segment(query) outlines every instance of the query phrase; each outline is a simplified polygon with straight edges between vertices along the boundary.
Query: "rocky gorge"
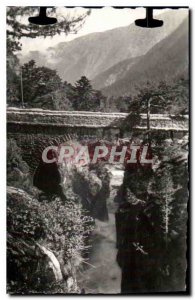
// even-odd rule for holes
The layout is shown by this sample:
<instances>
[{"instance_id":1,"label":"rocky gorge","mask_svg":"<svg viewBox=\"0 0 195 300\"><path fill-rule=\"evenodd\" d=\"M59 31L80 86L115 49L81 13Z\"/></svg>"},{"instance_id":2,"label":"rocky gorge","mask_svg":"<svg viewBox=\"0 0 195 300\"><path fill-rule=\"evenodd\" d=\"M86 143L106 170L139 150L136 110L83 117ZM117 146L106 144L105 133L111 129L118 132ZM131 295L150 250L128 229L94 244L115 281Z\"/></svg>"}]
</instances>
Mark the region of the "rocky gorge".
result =
<instances>
[{"instance_id":1,"label":"rocky gorge","mask_svg":"<svg viewBox=\"0 0 195 300\"><path fill-rule=\"evenodd\" d=\"M82 168L51 165L45 174L44 165L39 165L33 182L32 177L29 173L28 165L23 161L16 143L11 139L8 166L9 171L8 204L8 280L10 293L26 293L25 286L30 285L34 293L46 292L59 293L100 293L104 294L170 291L185 291L185 285L187 265L186 258L187 204L188 194L186 138L178 140L167 139L157 143L154 148L155 163L153 167L145 168L139 163L132 169L121 165L111 166L101 162L95 166L88 165ZM30 263L33 264L34 273L25 266ZM27 239L24 234L26 231Z\"/></svg>"}]
</instances>

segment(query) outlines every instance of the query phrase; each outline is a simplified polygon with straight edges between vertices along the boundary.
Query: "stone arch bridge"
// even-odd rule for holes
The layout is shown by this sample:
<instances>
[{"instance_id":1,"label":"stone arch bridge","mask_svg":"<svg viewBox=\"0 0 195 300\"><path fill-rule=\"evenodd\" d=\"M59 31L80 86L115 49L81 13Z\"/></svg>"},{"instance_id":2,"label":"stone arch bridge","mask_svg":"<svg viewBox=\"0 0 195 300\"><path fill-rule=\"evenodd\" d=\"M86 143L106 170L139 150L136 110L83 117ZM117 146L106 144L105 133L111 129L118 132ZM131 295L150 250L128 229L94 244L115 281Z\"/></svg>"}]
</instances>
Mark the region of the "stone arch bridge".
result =
<instances>
[{"instance_id":1,"label":"stone arch bridge","mask_svg":"<svg viewBox=\"0 0 195 300\"><path fill-rule=\"evenodd\" d=\"M22 150L23 159L26 160L32 172L36 168L42 152L44 148L50 145L56 145L64 142L73 137L79 138L91 137L111 140L115 140L122 135L128 137L132 131L146 131L147 127L147 118L145 114L140 115L139 121L130 129L124 125L129 123L131 120L131 115L124 113L108 113L96 112L74 111L54 111L38 109L29 109L7 108L7 137L15 139L18 145ZM150 126L152 131L157 132L164 132L164 133L179 137L186 134L188 131L188 116L178 116L163 114L154 114L150 116Z\"/></svg>"}]
</instances>

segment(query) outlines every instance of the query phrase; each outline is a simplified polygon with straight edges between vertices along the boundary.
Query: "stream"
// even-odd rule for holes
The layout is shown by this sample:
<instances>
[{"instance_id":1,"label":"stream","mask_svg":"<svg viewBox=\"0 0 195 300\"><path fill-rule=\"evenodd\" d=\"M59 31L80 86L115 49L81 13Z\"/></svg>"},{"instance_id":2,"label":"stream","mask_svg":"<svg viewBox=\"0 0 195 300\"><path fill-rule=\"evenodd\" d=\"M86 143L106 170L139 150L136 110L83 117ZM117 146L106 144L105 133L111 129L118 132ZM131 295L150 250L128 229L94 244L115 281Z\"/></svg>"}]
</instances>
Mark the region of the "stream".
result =
<instances>
[{"instance_id":1,"label":"stream","mask_svg":"<svg viewBox=\"0 0 195 300\"><path fill-rule=\"evenodd\" d=\"M98 220L95 220L95 227L92 238L92 244L91 253L87 262L88 266L83 270L78 279L79 286L84 290L86 294L120 294L121 290L121 270L116 261L117 250L116 247L116 239L115 216L115 212L118 206L113 201L117 190L122 183L123 175L123 171L113 170L112 173L111 184L110 182L112 188L111 192L110 197L107 202L108 209L109 213L109 218L108 222L102 222Z\"/></svg>"}]
</instances>

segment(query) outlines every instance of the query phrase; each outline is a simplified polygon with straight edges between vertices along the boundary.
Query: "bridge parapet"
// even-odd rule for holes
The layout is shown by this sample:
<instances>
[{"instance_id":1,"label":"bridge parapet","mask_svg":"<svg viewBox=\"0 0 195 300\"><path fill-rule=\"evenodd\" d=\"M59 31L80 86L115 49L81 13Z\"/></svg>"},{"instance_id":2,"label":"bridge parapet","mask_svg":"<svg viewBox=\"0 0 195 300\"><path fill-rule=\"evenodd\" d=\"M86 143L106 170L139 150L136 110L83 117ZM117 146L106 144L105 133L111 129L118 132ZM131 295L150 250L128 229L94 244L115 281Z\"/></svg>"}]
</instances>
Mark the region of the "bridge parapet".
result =
<instances>
[{"instance_id":1,"label":"bridge parapet","mask_svg":"<svg viewBox=\"0 0 195 300\"><path fill-rule=\"evenodd\" d=\"M99 128L121 128L126 120L126 118L128 123L128 118L129 114L125 113L112 113L71 111L55 111L36 109L23 109L9 108L7 111L7 123L18 126L25 126L58 127L70 127ZM150 119L150 126L152 130L169 131L177 131L188 132L188 116L184 115L180 116L177 116L165 114L151 114ZM140 114L140 123L135 126L136 129L143 130L147 128L146 124L147 120L146 114Z\"/></svg>"},{"instance_id":2,"label":"bridge parapet","mask_svg":"<svg viewBox=\"0 0 195 300\"><path fill-rule=\"evenodd\" d=\"M23 109L9 108L7 111L7 124L8 138L13 138L21 149L23 158L28 164L32 173L33 174L39 164L44 148L51 145L59 145L71 139L88 138L97 139L116 140L116 137L120 137L124 130L122 129L124 124L129 124L131 118L132 117L125 113L112 113L90 112L55 111L32 109ZM169 132L176 132L176 135L184 135L188 130L188 116L183 116L179 117L164 115L151 115L151 129L157 131L167 131L165 134L169 136ZM143 131L147 128L146 124L147 122L146 115L141 115L139 124L134 129ZM127 128L123 137L130 137L132 132L132 128L128 131L128 126L124 126Z\"/></svg>"}]
</instances>

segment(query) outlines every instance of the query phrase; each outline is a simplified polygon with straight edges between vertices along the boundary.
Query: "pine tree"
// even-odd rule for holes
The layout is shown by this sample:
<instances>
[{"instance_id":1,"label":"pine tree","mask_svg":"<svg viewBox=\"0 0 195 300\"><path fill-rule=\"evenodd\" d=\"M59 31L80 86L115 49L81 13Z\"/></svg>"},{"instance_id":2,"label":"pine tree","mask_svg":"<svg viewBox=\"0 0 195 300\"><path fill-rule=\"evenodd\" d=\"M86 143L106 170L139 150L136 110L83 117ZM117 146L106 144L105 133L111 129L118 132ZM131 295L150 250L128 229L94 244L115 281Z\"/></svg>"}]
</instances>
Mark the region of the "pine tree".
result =
<instances>
[{"instance_id":1,"label":"pine tree","mask_svg":"<svg viewBox=\"0 0 195 300\"><path fill-rule=\"evenodd\" d=\"M37 101L39 101L40 97L50 94L54 91L58 90L63 87L62 86L62 82L56 71L45 67L37 67L35 61L32 60L22 66L22 72L23 88L24 104L28 107L41 107L41 103L37 105ZM51 94L50 97L51 99Z\"/></svg>"},{"instance_id":2,"label":"pine tree","mask_svg":"<svg viewBox=\"0 0 195 300\"><path fill-rule=\"evenodd\" d=\"M105 98L100 91L94 90L91 84L91 83L86 76L82 76L75 84L71 90L69 92L68 97L72 104L74 109L80 111L99 111L101 108L101 102L105 102Z\"/></svg>"},{"instance_id":3,"label":"pine tree","mask_svg":"<svg viewBox=\"0 0 195 300\"><path fill-rule=\"evenodd\" d=\"M45 37L49 36L52 37L56 35L72 33L76 33L81 27L85 21L85 18L89 15L90 11L86 11L85 13L79 15L71 16L71 14L67 14L66 16L58 16L58 21L56 24L48 26L43 26L32 24L27 21L30 16L38 15L39 11L39 7L21 6L8 6L7 9L7 26L8 24L7 33L7 48L10 53L16 51L21 50L21 38L24 37L28 38ZM55 16L56 12L56 7L48 9L48 16Z\"/></svg>"}]
</instances>

